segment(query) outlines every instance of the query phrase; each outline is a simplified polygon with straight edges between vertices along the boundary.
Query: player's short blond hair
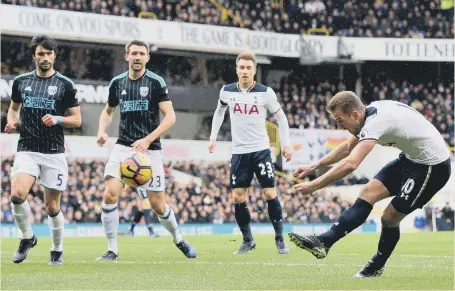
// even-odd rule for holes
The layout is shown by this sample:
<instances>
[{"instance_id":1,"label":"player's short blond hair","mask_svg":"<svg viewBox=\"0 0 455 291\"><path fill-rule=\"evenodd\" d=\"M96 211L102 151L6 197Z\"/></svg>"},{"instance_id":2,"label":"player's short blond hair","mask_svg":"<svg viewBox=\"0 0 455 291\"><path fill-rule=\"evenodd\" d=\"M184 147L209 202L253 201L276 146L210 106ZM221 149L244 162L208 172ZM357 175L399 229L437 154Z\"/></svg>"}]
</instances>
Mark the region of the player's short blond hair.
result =
<instances>
[{"instance_id":1,"label":"player's short blond hair","mask_svg":"<svg viewBox=\"0 0 455 291\"><path fill-rule=\"evenodd\" d=\"M146 43L142 41L138 40L133 40L131 41L125 45L125 51L128 55L130 47L133 45L139 46L143 46L146 47L148 53L149 51L149 45Z\"/></svg>"},{"instance_id":2,"label":"player's short blond hair","mask_svg":"<svg viewBox=\"0 0 455 291\"><path fill-rule=\"evenodd\" d=\"M331 113L332 113L337 109L339 108L344 114L349 114L353 111L359 109L363 107L363 104L359 97L353 92L351 91L341 91L331 98L326 107L326 110Z\"/></svg>"},{"instance_id":3,"label":"player's short blond hair","mask_svg":"<svg viewBox=\"0 0 455 291\"><path fill-rule=\"evenodd\" d=\"M241 53L237 56L236 62L236 66L241 59L245 60L250 60L254 62L254 66L256 67L257 66L257 62L256 57L254 53L250 51L245 51Z\"/></svg>"}]
</instances>

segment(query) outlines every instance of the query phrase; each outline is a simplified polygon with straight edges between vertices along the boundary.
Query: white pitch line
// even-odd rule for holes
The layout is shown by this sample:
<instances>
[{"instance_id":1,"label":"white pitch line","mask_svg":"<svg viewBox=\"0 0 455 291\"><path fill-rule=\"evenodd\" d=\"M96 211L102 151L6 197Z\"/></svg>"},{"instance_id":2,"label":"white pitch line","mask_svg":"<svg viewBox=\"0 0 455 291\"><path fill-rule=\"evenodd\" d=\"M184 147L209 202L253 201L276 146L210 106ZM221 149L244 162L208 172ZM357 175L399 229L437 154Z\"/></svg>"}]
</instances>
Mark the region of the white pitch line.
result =
<instances>
[{"instance_id":1,"label":"white pitch line","mask_svg":"<svg viewBox=\"0 0 455 291\"><path fill-rule=\"evenodd\" d=\"M400 257L419 258L438 258L451 259L455 258L453 256L439 255L420 255L406 254L402 254L396 255L392 254L392 257ZM353 253L349 254L332 254L335 256L360 256L360 254L356 254Z\"/></svg>"},{"instance_id":2,"label":"white pitch line","mask_svg":"<svg viewBox=\"0 0 455 291\"><path fill-rule=\"evenodd\" d=\"M365 265L351 264L328 264L322 263L318 264L314 263L292 263L270 262L256 262L252 261L234 262L210 261L160 261L124 261L120 260L112 262L107 262L97 261L93 260L94 261L69 261L65 262L69 265L74 264L96 263L115 264L127 264L131 265L135 264L140 265L172 265L179 264L202 265L228 265L245 266L249 265L264 266L300 267L298 266L318 267L362 267ZM453 267L436 265L387 265L386 268L420 268L443 269L453 269ZM39 261L27 260L23 263L48 263L48 261Z\"/></svg>"}]
</instances>

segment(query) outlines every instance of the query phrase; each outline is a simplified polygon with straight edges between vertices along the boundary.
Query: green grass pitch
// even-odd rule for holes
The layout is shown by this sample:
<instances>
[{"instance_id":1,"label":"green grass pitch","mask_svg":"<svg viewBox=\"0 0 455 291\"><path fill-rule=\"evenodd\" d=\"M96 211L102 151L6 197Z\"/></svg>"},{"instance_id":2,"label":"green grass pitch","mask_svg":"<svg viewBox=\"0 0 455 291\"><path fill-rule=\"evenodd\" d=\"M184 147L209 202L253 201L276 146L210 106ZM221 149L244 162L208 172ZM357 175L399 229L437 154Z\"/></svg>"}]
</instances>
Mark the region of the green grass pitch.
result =
<instances>
[{"instance_id":1,"label":"green grass pitch","mask_svg":"<svg viewBox=\"0 0 455 291\"><path fill-rule=\"evenodd\" d=\"M242 256L231 254L240 246L240 237L231 235L195 236L185 237L197 248L197 259L186 259L173 244L168 236L155 239L144 237L131 238L119 236L120 260L116 262L100 262L93 260L104 253L106 249L106 238L67 238L64 242L64 266L48 266L50 242L50 238L40 238L37 246L30 251L27 260L20 264L12 264L12 256L18 244L18 239L1 239L1 290L148 290L155 289L164 290L189 289L196 290L219 289L240 290L251 289L283 290L287 289L300 290L306 289L381 290L435 290L454 289L454 243L453 232L440 232L438 233L416 233L402 234L401 239L382 276L372 279L355 280L351 277L366 263L376 251L379 234L352 234L343 239L330 250L328 257L323 260L318 260L286 240L291 249L289 255L278 255L272 236L266 235L256 235L257 249Z\"/></svg>"}]
</instances>

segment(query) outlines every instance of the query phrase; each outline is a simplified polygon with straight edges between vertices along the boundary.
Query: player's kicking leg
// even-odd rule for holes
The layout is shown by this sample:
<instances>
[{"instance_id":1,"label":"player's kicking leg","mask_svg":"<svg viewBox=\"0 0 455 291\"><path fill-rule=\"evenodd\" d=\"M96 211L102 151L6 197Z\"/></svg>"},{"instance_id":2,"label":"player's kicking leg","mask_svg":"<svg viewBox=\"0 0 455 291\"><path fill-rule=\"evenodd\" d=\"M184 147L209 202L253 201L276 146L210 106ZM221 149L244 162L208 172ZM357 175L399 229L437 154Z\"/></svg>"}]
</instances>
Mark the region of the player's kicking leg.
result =
<instances>
[{"instance_id":1,"label":"player's kicking leg","mask_svg":"<svg viewBox=\"0 0 455 291\"><path fill-rule=\"evenodd\" d=\"M20 232L20 241L19 246L13 257L13 263L20 263L25 260L30 249L34 247L37 243L37 237L34 235L29 218L32 213L27 198L29 191L35 180L34 176L28 174L20 173L15 174L14 169L17 168L17 155L13 169L13 175L11 181L11 205L15 223ZM37 173L34 175L38 176L39 172L38 166L36 166Z\"/></svg>"},{"instance_id":2,"label":"player's kicking leg","mask_svg":"<svg viewBox=\"0 0 455 291\"><path fill-rule=\"evenodd\" d=\"M326 257L331 247L339 240L358 227L363 224L368 217L373 207L376 202L389 197L389 192L380 181L373 179L362 189L360 197L356 201L351 207L343 212L338 219L327 232L317 235L302 236L294 233L289 233L290 240L299 247L309 252L318 259L322 259Z\"/></svg>"},{"instance_id":3,"label":"player's kicking leg","mask_svg":"<svg viewBox=\"0 0 455 291\"><path fill-rule=\"evenodd\" d=\"M394 168L386 167L378 173L377 177L390 191L390 193L397 193L385 210L381 218L382 230L378 245L378 249L376 253L363 269L354 275L355 279L363 278L378 277L383 273L387 261L391 255L400 238L399 224L405 217L416 209L421 208L446 184L449 179L451 171L450 158L444 162L433 166L421 165L409 162L398 161L400 167L394 172Z\"/></svg>"},{"instance_id":4,"label":"player's kicking leg","mask_svg":"<svg viewBox=\"0 0 455 291\"><path fill-rule=\"evenodd\" d=\"M118 244L117 235L119 223L118 203L118 199L119 195L124 188L124 184L119 180L110 176L106 176L104 196L103 196L101 220L105 231L105 234L108 240L108 248L106 253L100 257L95 260L105 261L109 261L118 260ZM106 166L106 172L108 167Z\"/></svg>"}]
</instances>

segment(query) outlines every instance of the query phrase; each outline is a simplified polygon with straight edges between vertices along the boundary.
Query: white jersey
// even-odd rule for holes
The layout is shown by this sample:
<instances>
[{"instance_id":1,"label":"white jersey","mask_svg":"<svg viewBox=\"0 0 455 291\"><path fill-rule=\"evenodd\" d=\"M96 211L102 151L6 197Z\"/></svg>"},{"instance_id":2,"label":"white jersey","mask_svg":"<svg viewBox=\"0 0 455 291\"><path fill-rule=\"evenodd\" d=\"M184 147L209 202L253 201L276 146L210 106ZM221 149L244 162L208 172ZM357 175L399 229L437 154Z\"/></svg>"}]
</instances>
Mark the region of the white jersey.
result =
<instances>
[{"instance_id":1,"label":"white jersey","mask_svg":"<svg viewBox=\"0 0 455 291\"><path fill-rule=\"evenodd\" d=\"M272 89L261 84L255 83L249 90L242 92L236 83L223 86L220 92L220 101L222 105L229 106L233 146L232 151L233 154L241 154L259 151L270 148L268 134L267 136L266 125L267 110L274 114L282 108L277 99L276 95Z\"/></svg>"},{"instance_id":2,"label":"white jersey","mask_svg":"<svg viewBox=\"0 0 455 291\"><path fill-rule=\"evenodd\" d=\"M395 146L405 153L406 158L414 162L426 165L436 165L446 160L451 156L443 138L436 128L421 114L406 104L394 101L385 100L373 102L366 107L365 118L365 123L358 136L359 141L366 140L376 140L380 145Z\"/></svg>"}]
</instances>

